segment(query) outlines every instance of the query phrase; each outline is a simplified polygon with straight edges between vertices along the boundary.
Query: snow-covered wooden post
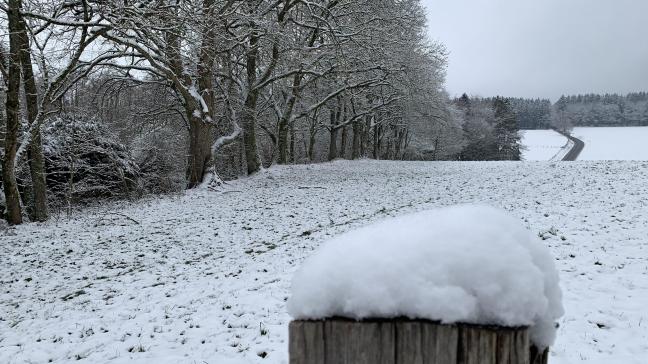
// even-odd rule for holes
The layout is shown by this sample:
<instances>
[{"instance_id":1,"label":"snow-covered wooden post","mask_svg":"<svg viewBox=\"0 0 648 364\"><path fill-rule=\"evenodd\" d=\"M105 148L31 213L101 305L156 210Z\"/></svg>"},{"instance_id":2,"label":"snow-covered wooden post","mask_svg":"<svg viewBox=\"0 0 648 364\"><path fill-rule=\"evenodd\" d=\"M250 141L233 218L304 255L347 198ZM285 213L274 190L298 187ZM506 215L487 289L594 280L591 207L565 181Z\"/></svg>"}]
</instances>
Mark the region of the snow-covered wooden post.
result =
<instances>
[{"instance_id":1,"label":"snow-covered wooden post","mask_svg":"<svg viewBox=\"0 0 648 364\"><path fill-rule=\"evenodd\" d=\"M415 214L381 222L340 236L325 244L311 257L295 275L289 307L290 313L295 320L289 325L289 364L547 364L549 348L555 336L555 322L563 313L557 272L547 248L521 225L518 220L497 209L478 206L461 206Z\"/></svg>"},{"instance_id":2,"label":"snow-covered wooden post","mask_svg":"<svg viewBox=\"0 0 648 364\"><path fill-rule=\"evenodd\" d=\"M319 321L293 321L289 327L290 335L289 350L291 364L308 364L312 363L333 364L454 364L462 363L497 364L531 364L529 333L527 327L513 328L480 326L460 324L456 325L444 325L430 321L398 319L394 320L371 320L353 321L341 319L328 319Z\"/></svg>"}]
</instances>

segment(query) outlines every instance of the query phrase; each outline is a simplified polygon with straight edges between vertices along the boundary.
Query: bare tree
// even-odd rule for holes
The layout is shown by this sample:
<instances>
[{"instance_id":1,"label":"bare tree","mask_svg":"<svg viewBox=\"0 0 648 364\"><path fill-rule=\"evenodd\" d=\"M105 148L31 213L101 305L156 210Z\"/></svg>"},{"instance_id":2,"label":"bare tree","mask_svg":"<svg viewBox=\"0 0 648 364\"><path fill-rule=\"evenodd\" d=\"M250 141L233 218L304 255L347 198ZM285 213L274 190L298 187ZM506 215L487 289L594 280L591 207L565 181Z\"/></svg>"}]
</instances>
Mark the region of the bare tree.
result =
<instances>
[{"instance_id":1,"label":"bare tree","mask_svg":"<svg viewBox=\"0 0 648 364\"><path fill-rule=\"evenodd\" d=\"M21 79L20 64L20 57L21 41L19 36L20 30L20 10L22 5L20 0L10 0L6 10L8 19L9 39L9 54L3 67L6 83L6 129L4 137L5 141L2 168L7 221L11 224L22 224L22 213L20 199L15 171L16 156L18 147L18 134L20 126L20 83Z\"/></svg>"},{"instance_id":2,"label":"bare tree","mask_svg":"<svg viewBox=\"0 0 648 364\"><path fill-rule=\"evenodd\" d=\"M214 74L214 62L216 58L216 46L220 40L216 33L218 25L231 15L236 1L205 0L180 2L172 1L146 2L148 3L113 1L102 2L98 7L101 12L103 30L102 36L113 44L117 53L128 59L128 63L105 65L114 67L145 72L169 83L180 99L188 122L189 144L187 155L187 184L189 188L195 187L202 183L209 170L212 161L213 135L216 124Z\"/></svg>"},{"instance_id":3,"label":"bare tree","mask_svg":"<svg viewBox=\"0 0 648 364\"><path fill-rule=\"evenodd\" d=\"M8 3L4 9L8 16L10 47L6 70L7 88L7 103L6 108L8 129L3 164L3 173L8 182L4 184L5 194L12 195L7 200L9 214L13 223L21 223L17 217L22 211L20 203L15 201L12 184L15 179L15 169L21 157L27 153L31 180L30 218L37 221L44 221L48 218L45 167L42 149L41 130L44 123L59 110L57 105L75 83L87 76L95 64L92 60L81 60L86 49L97 39L98 35L90 35L90 29L94 27L92 11L87 2L66 3L61 5L57 2L43 1L28 3L29 8L24 8L22 0L15 0ZM20 89L21 79L25 95L26 122L24 137L20 140L18 132L21 128ZM33 63L40 65L41 91L38 90L37 77L34 71ZM38 62L34 62L32 55L35 47L39 53ZM61 57L54 57L52 53L66 53Z\"/></svg>"}]
</instances>

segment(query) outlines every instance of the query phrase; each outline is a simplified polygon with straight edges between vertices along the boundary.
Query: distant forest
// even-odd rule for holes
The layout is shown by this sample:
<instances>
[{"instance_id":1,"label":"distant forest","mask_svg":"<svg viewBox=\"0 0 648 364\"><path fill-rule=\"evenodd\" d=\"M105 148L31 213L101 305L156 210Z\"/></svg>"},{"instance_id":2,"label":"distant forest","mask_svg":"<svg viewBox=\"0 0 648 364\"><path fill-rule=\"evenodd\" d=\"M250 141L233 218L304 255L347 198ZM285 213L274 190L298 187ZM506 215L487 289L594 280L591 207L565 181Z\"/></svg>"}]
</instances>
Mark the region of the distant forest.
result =
<instances>
[{"instance_id":1,"label":"distant forest","mask_svg":"<svg viewBox=\"0 0 648 364\"><path fill-rule=\"evenodd\" d=\"M648 126L648 93L644 92L634 93L623 96L615 94L597 95L596 94L561 97L555 105L557 121L559 125L584 126Z\"/></svg>"},{"instance_id":2,"label":"distant forest","mask_svg":"<svg viewBox=\"0 0 648 364\"><path fill-rule=\"evenodd\" d=\"M579 126L599 127L630 126L648 126L648 92L638 92L626 95L610 94L601 95L595 94L562 96L553 106L549 99L525 99L515 98L511 99L511 104L517 116L518 125L520 129L548 129L554 127L562 129L568 129Z\"/></svg>"}]
</instances>

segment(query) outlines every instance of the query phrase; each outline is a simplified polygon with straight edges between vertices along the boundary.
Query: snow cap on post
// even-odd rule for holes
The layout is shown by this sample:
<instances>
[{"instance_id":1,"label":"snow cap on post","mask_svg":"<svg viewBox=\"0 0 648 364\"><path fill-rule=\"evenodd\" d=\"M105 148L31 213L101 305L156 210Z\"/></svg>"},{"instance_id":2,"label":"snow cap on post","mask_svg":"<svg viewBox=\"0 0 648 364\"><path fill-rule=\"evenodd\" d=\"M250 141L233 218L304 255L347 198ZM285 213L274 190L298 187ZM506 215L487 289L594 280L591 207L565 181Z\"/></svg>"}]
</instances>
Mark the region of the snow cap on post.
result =
<instances>
[{"instance_id":1,"label":"snow cap on post","mask_svg":"<svg viewBox=\"0 0 648 364\"><path fill-rule=\"evenodd\" d=\"M406 317L412 319L427 319L448 324L457 323L495 325L511 327L529 326L532 343L542 348L550 346L555 338L555 321L564 314L558 273L549 250L524 227L519 220L498 209L485 206L466 205L421 212L385 220L341 235L327 242L305 261L294 277L288 308L290 315L297 320L312 320L339 317L361 320Z\"/></svg>"}]
</instances>

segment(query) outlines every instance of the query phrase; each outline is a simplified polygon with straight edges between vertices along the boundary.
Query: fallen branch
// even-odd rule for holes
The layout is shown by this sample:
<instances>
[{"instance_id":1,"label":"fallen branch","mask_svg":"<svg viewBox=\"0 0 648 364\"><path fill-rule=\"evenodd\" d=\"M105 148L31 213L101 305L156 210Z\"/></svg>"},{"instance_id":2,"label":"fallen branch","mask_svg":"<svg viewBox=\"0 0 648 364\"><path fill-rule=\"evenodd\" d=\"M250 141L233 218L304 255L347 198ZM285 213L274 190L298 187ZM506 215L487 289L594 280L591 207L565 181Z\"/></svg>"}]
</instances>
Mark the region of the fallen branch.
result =
<instances>
[{"instance_id":1,"label":"fallen branch","mask_svg":"<svg viewBox=\"0 0 648 364\"><path fill-rule=\"evenodd\" d=\"M319 189L326 190L327 188L319 186L298 186L298 189Z\"/></svg>"}]
</instances>

